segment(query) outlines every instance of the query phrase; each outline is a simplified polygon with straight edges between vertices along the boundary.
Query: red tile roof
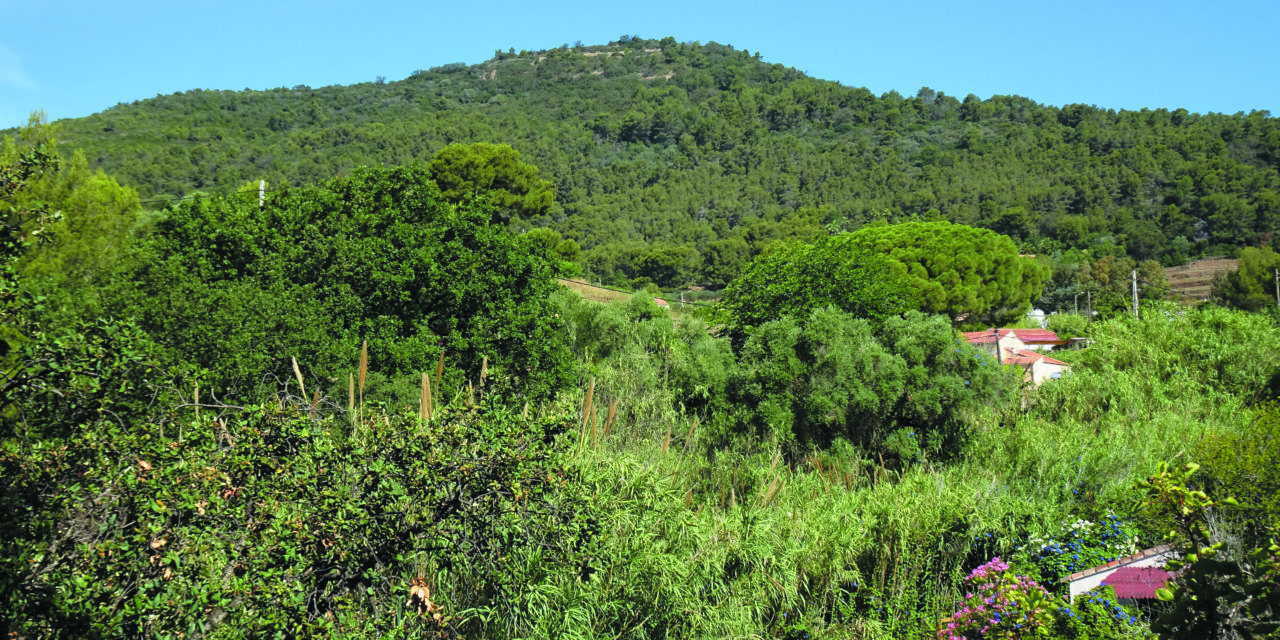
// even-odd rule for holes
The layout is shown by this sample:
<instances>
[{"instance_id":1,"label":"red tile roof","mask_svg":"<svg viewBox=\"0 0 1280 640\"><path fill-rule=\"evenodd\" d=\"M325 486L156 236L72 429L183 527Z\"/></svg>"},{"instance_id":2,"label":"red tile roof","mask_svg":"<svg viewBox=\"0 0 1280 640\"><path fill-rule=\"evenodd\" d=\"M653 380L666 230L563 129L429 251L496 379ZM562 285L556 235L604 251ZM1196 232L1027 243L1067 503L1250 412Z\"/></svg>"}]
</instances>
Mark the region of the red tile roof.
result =
<instances>
[{"instance_id":1,"label":"red tile roof","mask_svg":"<svg viewBox=\"0 0 1280 640\"><path fill-rule=\"evenodd\" d=\"M999 329L999 335L1002 339L1012 335L1026 344L1058 344L1063 343L1053 331L1042 329ZM996 341L995 330L989 329L988 330L963 333L964 339L971 344L984 344Z\"/></svg>"},{"instance_id":2,"label":"red tile roof","mask_svg":"<svg viewBox=\"0 0 1280 640\"><path fill-rule=\"evenodd\" d=\"M1143 550L1129 556L1119 558L1100 566L1094 567L1063 577L1061 582L1072 582L1122 565L1126 565L1146 558L1168 554L1172 551L1172 546L1166 544Z\"/></svg>"},{"instance_id":3,"label":"red tile roof","mask_svg":"<svg viewBox=\"0 0 1280 640\"><path fill-rule=\"evenodd\" d=\"M1104 579L1101 584L1113 587L1118 598L1141 599L1156 599L1156 590L1165 586L1173 577L1171 573L1159 567L1122 567Z\"/></svg>"},{"instance_id":4,"label":"red tile roof","mask_svg":"<svg viewBox=\"0 0 1280 640\"><path fill-rule=\"evenodd\" d=\"M1038 361L1042 361L1048 364L1064 366L1070 366L1069 364L1060 360L1050 357L1039 352L1024 349L1020 350L1006 349L1006 353L1002 358L1002 364L1008 365L1029 366Z\"/></svg>"},{"instance_id":5,"label":"red tile roof","mask_svg":"<svg viewBox=\"0 0 1280 640\"><path fill-rule=\"evenodd\" d=\"M992 329L984 331L970 332L964 332L963 335L965 341L971 344L981 344L995 342L995 334ZM1006 337L1009 330L1001 330L1000 337Z\"/></svg>"},{"instance_id":6,"label":"red tile roof","mask_svg":"<svg viewBox=\"0 0 1280 640\"><path fill-rule=\"evenodd\" d=\"M1025 343L1047 343L1049 342L1056 343L1060 341L1055 332L1045 329L1013 329L1013 334Z\"/></svg>"}]
</instances>

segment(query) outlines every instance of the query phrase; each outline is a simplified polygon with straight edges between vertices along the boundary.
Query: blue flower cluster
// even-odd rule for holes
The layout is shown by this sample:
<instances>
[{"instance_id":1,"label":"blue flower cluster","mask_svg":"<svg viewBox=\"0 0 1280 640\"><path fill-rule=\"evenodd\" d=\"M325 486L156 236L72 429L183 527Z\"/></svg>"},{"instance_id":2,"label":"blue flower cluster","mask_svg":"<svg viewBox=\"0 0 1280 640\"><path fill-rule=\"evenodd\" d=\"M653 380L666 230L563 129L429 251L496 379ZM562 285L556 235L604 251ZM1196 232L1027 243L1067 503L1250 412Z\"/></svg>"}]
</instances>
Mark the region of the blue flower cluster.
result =
<instances>
[{"instance_id":1,"label":"blue flower cluster","mask_svg":"<svg viewBox=\"0 0 1280 640\"><path fill-rule=\"evenodd\" d=\"M1048 540L1034 539L1022 548L1023 558L1037 566L1043 579L1055 582L1066 575L1115 560L1135 550L1131 538L1125 530L1123 521L1114 515L1107 515L1098 522L1078 520L1066 527L1064 531Z\"/></svg>"},{"instance_id":2,"label":"blue flower cluster","mask_svg":"<svg viewBox=\"0 0 1280 640\"><path fill-rule=\"evenodd\" d=\"M1098 605L1102 607L1107 616L1115 620L1120 623L1131 625L1136 625L1139 621L1138 617L1123 608L1123 606L1107 597L1101 595L1091 591L1083 596L1083 604L1092 605Z\"/></svg>"}]
</instances>

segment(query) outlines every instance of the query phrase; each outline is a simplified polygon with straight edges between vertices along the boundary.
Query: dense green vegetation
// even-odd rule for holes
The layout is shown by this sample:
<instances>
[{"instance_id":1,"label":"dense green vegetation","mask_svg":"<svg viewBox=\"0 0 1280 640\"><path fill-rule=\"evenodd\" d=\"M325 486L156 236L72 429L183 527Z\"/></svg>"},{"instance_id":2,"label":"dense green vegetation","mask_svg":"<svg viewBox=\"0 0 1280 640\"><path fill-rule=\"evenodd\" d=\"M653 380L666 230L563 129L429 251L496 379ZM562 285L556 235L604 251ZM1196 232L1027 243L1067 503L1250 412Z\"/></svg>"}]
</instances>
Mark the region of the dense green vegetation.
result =
<instances>
[{"instance_id":1,"label":"dense green vegetation","mask_svg":"<svg viewBox=\"0 0 1280 640\"><path fill-rule=\"evenodd\" d=\"M476 204L450 205L423 169L360 169L349 178L274 193L260 209L256 197L201 199L176 206L137 249L106 295L105 309L115 316L134 315L163 344L209 371L209 387L252 389L267 375L277 382L291 378L289 356L329 379L350 366L362 341L383 375L399 376L427 370L445 351L458 369L474 379L487 357L496 376L541 395L564 384L568 376L567 352L553 337L558 332L547 297L554 285L551 267L520 239L489 223L491 209Z\"/></svg>"},{"instance_id":2,"label":"dense green vegetation","mask_svg":"<svg viewBox=\"0 0 1280 640\"><path fill-rule=\"evenodd\" d=\"M855 247L889 256L893 271L906 277L908 286L918 293L921 309L953 318L964 316L971 322L1002 324L1016 321L1030 309L1030 304L1041 290L1047 275L1046 270L1034 261L1021 257L1011 239L994 232L938 221L867 227L836 239Z\"/></svg>"},{"instance_id":3,"label":"dense green vegetation","mask_svg":"<svg viewBox=\"0 0 1280 640\"><path fill-rule=\"evenodd\" d=\"M1275 633L1280 616L1280 457L1280 325L1267 313L1162 302L1159 265L1223 244L1260 243L1275 173L1271 118L1052 109L1016 99L882 98L809 79L730 49L627 39L610 47L499 55L484 66L435 69L396 84L255 94L183 94L65 124L68 137L94 148L77 155L39 123L6 142L0 161L0 339L0 631L8 637L865 638L977 638L1030 632L1044 638L1249 637ZM960 338L956 324L1012 319L1033 300L1067 311L1085 295L1086 315L1054 315L1054 325L1091 339L1084 351L1057 352L1072 372L1039 388ZM1064 575L1167 540L1183 552L1187 573L1155 608L1121 607L1106 589L1064 604ZM586 300L553 279L583 269L613 282L726 285L716 308L660 308L647 290L605 305ZM1197 217L1212 202L1218 217L1190 218L1184 240L1141 249L1138 219L1165 233L1182 233L1151 210ZM1271 250L1246 248L1231 285L1254 299ZM1200 171L1223 172L1172 201L1171 184ZM150 197L218 189L145 214ZM1132 270L1143 285L1140 317L1125 312ZM263 96L275 101L255 138L229 134L263 116ZM81 127L110 117L127 128L88 136ZM262 174L274 184L263 203L246 183ZM167 129L187 135L161 148L148 136ZM1131 194L1107 181L1142 170ZM237 154L278 153L255 170ZM1073 215L1081 234L1055 236Z\"/></svg>"},{"instance_id":4,"label":"dense green vegetation","mask_svg":"<svg viewBox=\"0 0 1280 640\"><path fill-rule=\"evenodd\" d=\"M694 282L726 284L741 265L776 239L858 229L869 222L942 219L1008 234L1025 252L1047 255L1070 247L1174 264L1207 252L1218 253L1269 241L1280 223L1280 124L1265 112L1229 115L1164 110L1117 111L1081 105L1046 106L1020 96L952 97L923 87L915 96L873 93L816 79L730 46L628 38L608 45L500 53L478 65L452 64L415 73L400 81L256 91L196 90L120 105L91 117L61 122L65 140L85 151L91 167L105 170L149 199L231 189L264 178L271 187L319 183L365 165L426 163L451 143L509 143L555 187L557 205L528 208L511 221L513 228L550 227L580 245L587 270L608 282L650 280L666 287Z\"/></svg>"}]
</instances>

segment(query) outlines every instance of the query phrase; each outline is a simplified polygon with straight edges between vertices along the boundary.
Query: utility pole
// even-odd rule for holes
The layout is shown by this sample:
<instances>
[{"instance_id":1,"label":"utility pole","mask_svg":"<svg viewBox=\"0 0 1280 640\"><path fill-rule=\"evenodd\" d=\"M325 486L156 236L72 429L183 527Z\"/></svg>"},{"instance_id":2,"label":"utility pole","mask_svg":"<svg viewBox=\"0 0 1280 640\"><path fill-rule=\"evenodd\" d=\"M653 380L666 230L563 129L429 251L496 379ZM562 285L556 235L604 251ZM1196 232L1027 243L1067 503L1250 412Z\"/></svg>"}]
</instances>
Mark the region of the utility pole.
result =
<instances>
[{"instance_id":1,"label":"utility pole","mask_svg":"<svg viewBox=\"0 0 1280 640\"><path fill-rule=\"evenodd\" d=\"M1133 310L1135 320L1139 319L1139 310L1138 295L1136 269L1131 271Z\"/></svg>"},{"instance_id":2,"label":"utility pole","mask_svg":"<svg viewBox=\"0 0 1280 640\"><path fill-rule=\"evenodd\" d=\"M259 206L260 210L264 207L265 195L265 180L260 180L259 189Z\"/></svg>"},{"instance_id":3,"label":"utility pole","mask_svg":"<svg viewBox=\"0 0 1280 640\"><path fill-rule=\"evenodd\" d=\"M1277 304L1280 307L1280 269L1275 269L1276 294Z\"/></svg>"}]
</instances>

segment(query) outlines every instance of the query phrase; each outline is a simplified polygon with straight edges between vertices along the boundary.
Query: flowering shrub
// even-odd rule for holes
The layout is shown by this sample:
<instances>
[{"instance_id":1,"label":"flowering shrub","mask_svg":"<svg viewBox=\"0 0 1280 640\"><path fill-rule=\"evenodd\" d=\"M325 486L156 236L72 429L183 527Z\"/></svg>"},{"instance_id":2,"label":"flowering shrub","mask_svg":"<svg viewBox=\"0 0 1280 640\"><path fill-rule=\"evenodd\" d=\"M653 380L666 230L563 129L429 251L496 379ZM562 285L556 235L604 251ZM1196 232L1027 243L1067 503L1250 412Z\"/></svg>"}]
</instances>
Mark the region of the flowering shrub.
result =
<instances>
[{"instance_id":1,"label":"flowering shrub","mask_svg":"<svg viewBox=\"0 0 1280 640\"><path fill-rule=\"evenodd\" d=\"M1107 585L1078 596L1071 605L1063 604L1056 607L1051 636L1056 639L1067 640L1104 640L1124 638L1151 638L1147 625L1140 617L1135 609L1120 605L1112 588Z\"/></svg>"},{"instance_id":2,"label":"flowering shrub","mask_svg":"<svg viewBox=\"0 0 1280 640\"><path fill-rule=\"evenodd\" d=\"M1047 584L1059 584L1061 578L1076 572L1106 563L1137 551L1135 539L1126 529L1124 522L1114 515L1107 515L1097 522L1080 519L1065 527L1063 531L1047 539L1033 538L1020 548L1014 559L1019 567L1034 566L1038 579Z\"/></svg>"},{"instance_id":3,"label":"flowering shrub","mask_svg":"<svg viewBox=\"0 0 1280 640\"><path fill-rule=\"evenodd\" d=\"M1039 628L1053 623L1051 596L1046 590L1028 577L1014 574L1006 563L997 557L973 571L966 579L970 592L966 594L963 606L953 615L952 620L940 629L938 634L939 640L976 640L980 638L1030 638Z\"/></svg>"}]
</instances>

